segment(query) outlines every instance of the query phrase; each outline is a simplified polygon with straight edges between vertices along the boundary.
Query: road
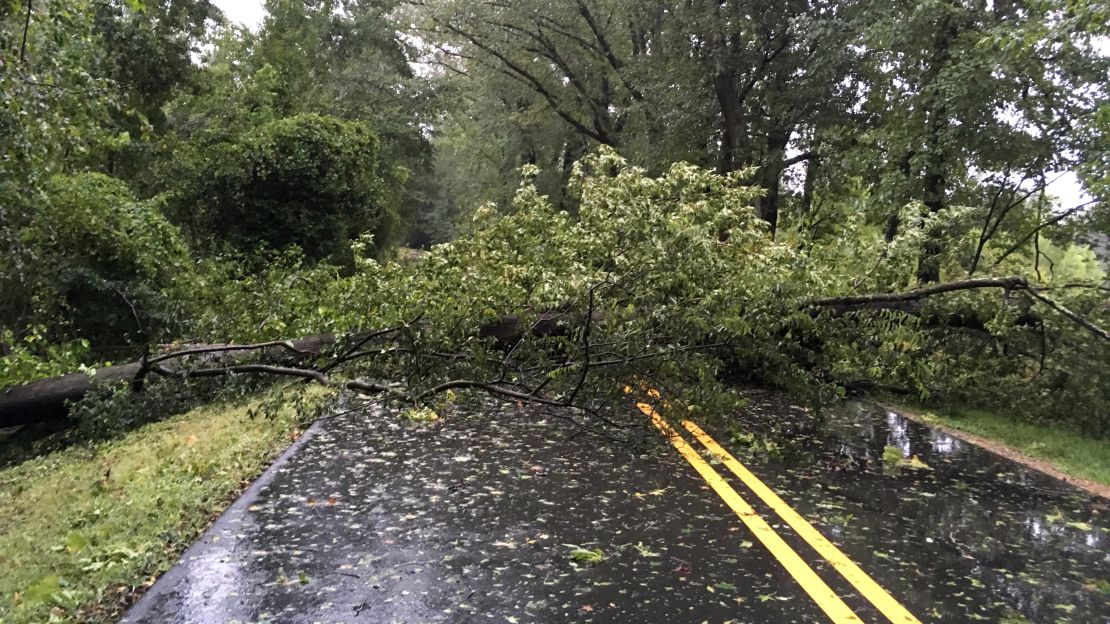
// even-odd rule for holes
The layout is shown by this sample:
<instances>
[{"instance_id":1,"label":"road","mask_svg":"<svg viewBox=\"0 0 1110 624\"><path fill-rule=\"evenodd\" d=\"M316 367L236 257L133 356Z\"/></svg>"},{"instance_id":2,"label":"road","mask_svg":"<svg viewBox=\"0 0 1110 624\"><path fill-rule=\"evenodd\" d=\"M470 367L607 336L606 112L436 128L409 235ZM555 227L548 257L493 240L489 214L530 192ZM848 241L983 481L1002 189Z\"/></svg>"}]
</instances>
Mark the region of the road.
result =
<instances>
[{"instance_id":1,"label":"road","mask_svg":"<svg viewBox=\"0 0 1110 624\"><path fill-rule=\"evenodd\" d=\"M562 419L515 406L451 413L436 422L413 422L394 414L351 412L325 420L239 500L123 620L138 623L189 622L506 622L780 623L801 622L1110 622L1110 506L1064 484L874 406L853 403L824 414L819 427L814 415L773 393L751 390L749 407L724 424L657 418L665 408L658 397L640 398L644 429L631 444L584 432Z\"/></svg>"}]
</instances>

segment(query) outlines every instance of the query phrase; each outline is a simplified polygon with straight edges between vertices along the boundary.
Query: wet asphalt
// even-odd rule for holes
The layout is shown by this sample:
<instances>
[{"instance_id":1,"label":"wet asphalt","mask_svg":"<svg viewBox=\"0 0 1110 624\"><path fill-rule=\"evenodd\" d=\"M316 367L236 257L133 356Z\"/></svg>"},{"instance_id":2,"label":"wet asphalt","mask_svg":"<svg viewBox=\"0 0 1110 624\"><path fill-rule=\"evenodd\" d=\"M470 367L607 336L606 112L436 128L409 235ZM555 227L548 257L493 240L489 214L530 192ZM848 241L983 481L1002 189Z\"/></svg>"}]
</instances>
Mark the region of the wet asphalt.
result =
<instances>
[{"instance_id":1,"label":"wet asphalt","mask_svg":"<svg viewBox=\"0 0 1110 624\"><path fill-rule=\"evenodd\" d=\"M565 420L514 405L451 413L435 423L413 422L389 411L355 411L322 420L218 521L122 620L129 623L488 622L780 623L829 621L802 589L674 449L646 426L634 444L583 432ZM854 403L816 415L773 393L752 390L744 413L703 427L923 622L1110 623L1110 504L963 442L868 404ZM866 623L888 621L719 464L715 467Z\"/></svg>"}]
</instances>

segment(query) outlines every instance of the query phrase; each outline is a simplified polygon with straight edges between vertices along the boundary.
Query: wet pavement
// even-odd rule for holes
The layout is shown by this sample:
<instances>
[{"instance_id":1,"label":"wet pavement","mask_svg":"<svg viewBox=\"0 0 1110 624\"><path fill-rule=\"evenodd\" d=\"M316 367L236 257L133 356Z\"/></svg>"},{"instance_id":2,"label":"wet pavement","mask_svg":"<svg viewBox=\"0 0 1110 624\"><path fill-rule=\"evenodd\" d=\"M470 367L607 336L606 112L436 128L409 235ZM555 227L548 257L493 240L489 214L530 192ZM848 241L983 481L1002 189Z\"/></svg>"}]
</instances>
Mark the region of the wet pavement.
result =
<instances>
[{"instance_id":1,"label":"wet pavement","mask_svg":"<svg viewBox=\"0 0 1110 624\"><path fill-rule=\"evenodd\" d=\"M646 422L642 442L628 445L583 432L563 420L511 406L451 414L436 422L414 422L393 413L352 412L321 421L290 455L240 499L122 621L139 623L285 622L645 622L825 622L828 618L700 477ZM824 413L820 426L812 414L768 392L750 391L751 406L731 422L700 424L923 622L1110 622L1110 506L1066 485L883 410L856 403ZM717 464L735 488L866 623L887 621L762 502Z\"/></svg>"}]
</instances>

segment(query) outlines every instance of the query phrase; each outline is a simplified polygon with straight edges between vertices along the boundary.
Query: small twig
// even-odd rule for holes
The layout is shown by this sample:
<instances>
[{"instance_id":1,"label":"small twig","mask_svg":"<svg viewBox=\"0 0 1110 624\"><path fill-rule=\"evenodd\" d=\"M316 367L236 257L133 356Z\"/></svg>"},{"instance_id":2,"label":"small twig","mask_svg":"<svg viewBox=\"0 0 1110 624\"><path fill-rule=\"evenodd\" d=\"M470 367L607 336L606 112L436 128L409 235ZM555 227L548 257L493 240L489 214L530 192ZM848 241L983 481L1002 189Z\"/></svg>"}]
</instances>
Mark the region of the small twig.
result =
<instances>
[{"instance_id":1,"label":"small twig","mask_svg":"<svg viewBox=\"0 0 1110 624\"><path fill-rule=\"evenodd\" d=\"M719 342L707 344L691 345L683 347L678 347L658 352L644 354L623 358L616 358L608 360L596 361L591 363L591 367L605 367L623 365L636 361L640 361L673 355L685 352L710 350L720 348L732 346L731 342Z\"/></svg>"},{"instance_id":2,"label":"small twig","mask_svg":"<svg viewBox=\"0 0 1110 624\"><path fill-rule=\"evenodd\" d=\"M606 423L618 428L627 428L631 426L618 423L601 415L599 411L580 405L569 405L562 401L553 400L514 390L490 383L471 380L453 380L426 390L413 398L414 402L419 403L432 396L454 389L474 389L483 391L489 394L517 400L522 402L561 408L578 410L600 419Z\"/></svg>"},{"instance_id":3,"label":"small twig","mask_svg":"<svg viewBox=\"0 0 1110 624\"><path fill-rule=\"evenodd\" d=\"M372 340L379 337L400 331L418 322L425 315L422 313L410 322L405 322L402 326L385 329L369 333L348 349L343 354L338 356L330 363L321 369L322 372L327 373L348 360L348 358Z\"/></svg>"},{"instance_id":4,"label":"small twig","mask_svg":"<svg viewBox=\"0 0 1110 624\"><path fill-rule=\"evenodd\" d=\"M135 322L140 335L145 341L147 333L142 323L139 315L133 303L122 290L113 285L109 284L109 287L126 303L130 310L132 317Z\"/></svg>"},{"instance_id":5,"label":"small twig","mask_svg":"<svg viewBox=\"0 0 1110 624\"><path fill-rule=\"evenodd\" d=\"M26 54L28 39L28 35L31 22L33 4L33 0L27 0L27 8L22 36L22 40L20 48L20 62L21 64L26 62Z\"/></svg>"},{"instance_id":6,"label":"small twig","mask_svg":"<svg viewBox=\"0 0 1110 624\"><path fill-rule=\"evenodd\" d=\"M599 285L589 287L587 307L584 318L584 326L582 332L582 353L583 351L582 364L578 381L572 391L568 396L564 402L568 405L573 404L577 396L586 382L590 368L590 334L593 321L596 289ZM606 283L608 279L601 283Z\"/></svg>"}]
</instances>

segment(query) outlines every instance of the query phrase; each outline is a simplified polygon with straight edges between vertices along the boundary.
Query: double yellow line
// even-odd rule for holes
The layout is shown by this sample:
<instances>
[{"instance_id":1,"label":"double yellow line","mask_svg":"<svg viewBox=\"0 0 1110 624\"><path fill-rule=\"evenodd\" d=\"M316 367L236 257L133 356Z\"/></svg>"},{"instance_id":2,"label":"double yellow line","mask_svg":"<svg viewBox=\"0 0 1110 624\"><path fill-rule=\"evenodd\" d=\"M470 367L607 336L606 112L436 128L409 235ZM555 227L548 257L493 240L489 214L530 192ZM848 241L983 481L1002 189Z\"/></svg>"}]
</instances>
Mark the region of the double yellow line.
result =
<instances>
[{"instance_id":1,"label":"double yellow line","mask_svg":"<svg viewBox=\"0 0 1110 624\"><path fill-rule=\"evenodd\" d=\"M851 609L739 494L690 444L647 403L639 402L637 406L652 422L707 483L725 502L834 623L863 623ZM894 624L920 624L920 621L765 484L746 468L695 423L685 420L681 423L708 451L714 455L757 496L884 615ZM658 392L649 392L653 397L658 398Z\"/></svg>"}]
</instances>

